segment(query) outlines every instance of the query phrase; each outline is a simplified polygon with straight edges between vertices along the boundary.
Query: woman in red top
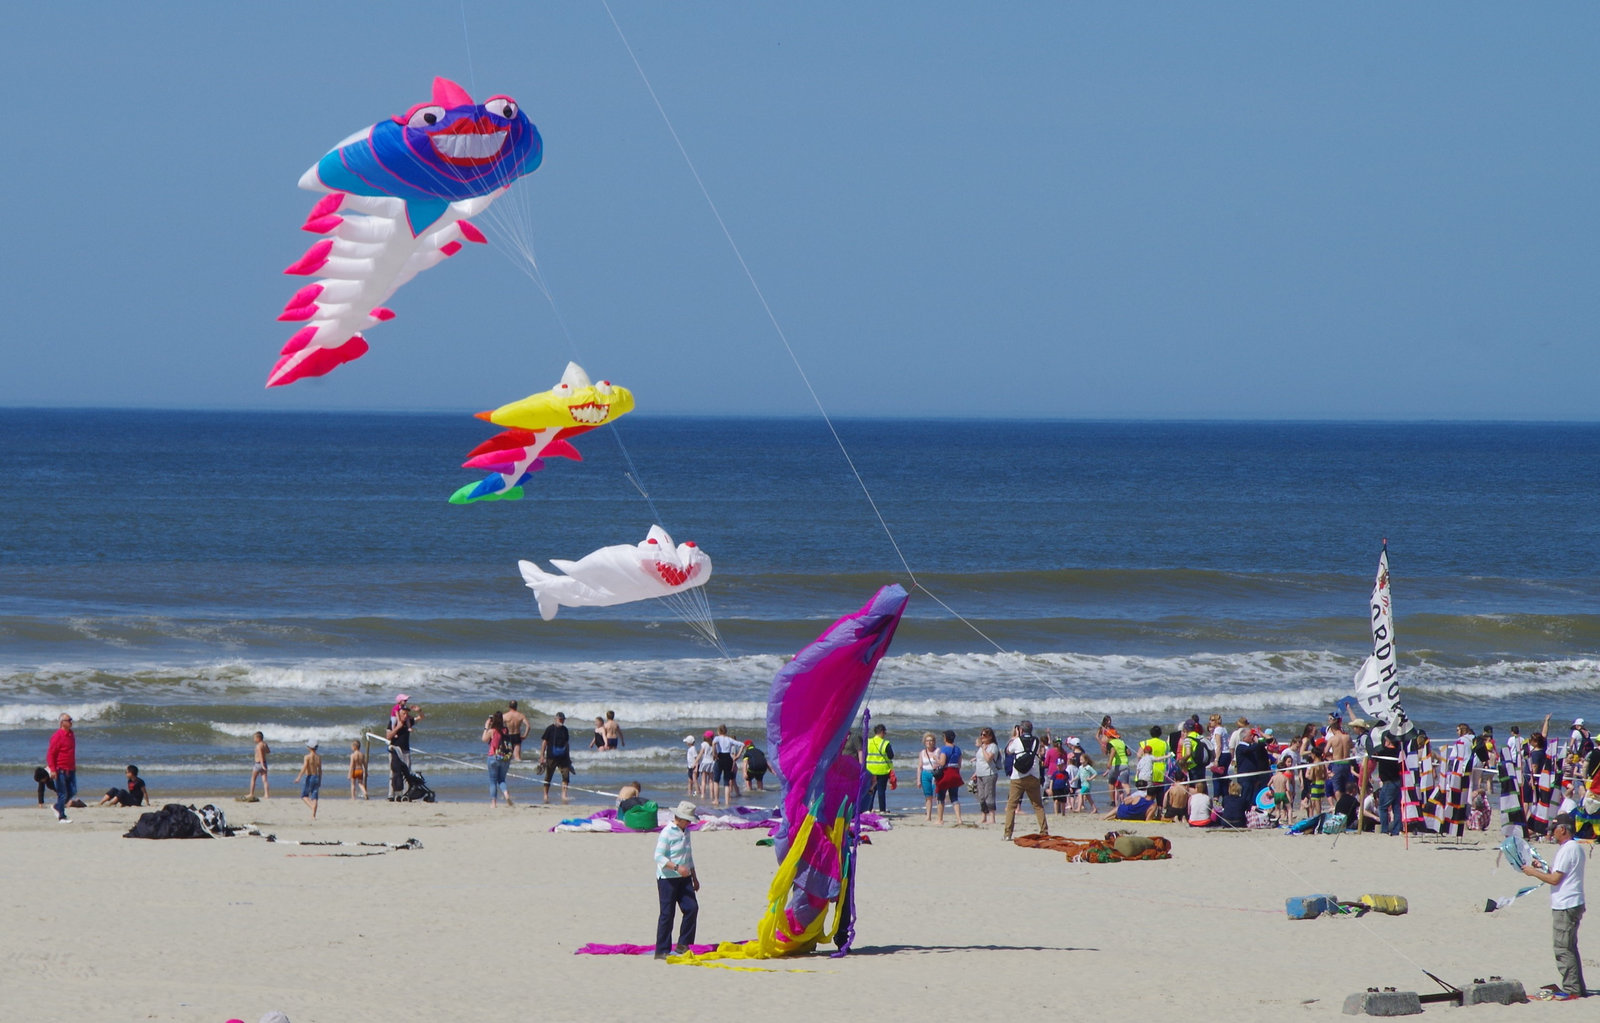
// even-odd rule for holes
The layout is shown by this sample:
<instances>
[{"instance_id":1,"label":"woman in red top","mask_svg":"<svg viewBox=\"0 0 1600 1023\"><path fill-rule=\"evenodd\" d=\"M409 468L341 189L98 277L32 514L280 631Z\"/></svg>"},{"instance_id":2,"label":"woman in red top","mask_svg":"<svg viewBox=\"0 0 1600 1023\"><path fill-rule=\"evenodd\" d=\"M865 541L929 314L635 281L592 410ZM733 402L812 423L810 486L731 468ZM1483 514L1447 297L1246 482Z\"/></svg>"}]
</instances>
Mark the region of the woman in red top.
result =
<instances>
[{"instance_id":1,"label":"woman in red top","mask_svg":"<svg viewBox=\"0 0 1600 1023\"><path fill-rule=\"evenodd\" d=\"M65 814L65 808L77 792L75 777L75 736L72 729L74 721L70 715L63 713L60 717L58 730L52 735L48 746L46 764L50 777L54 779L57 796L54 806L60 823L71 823Z\"/></svg>"}]
</instances>

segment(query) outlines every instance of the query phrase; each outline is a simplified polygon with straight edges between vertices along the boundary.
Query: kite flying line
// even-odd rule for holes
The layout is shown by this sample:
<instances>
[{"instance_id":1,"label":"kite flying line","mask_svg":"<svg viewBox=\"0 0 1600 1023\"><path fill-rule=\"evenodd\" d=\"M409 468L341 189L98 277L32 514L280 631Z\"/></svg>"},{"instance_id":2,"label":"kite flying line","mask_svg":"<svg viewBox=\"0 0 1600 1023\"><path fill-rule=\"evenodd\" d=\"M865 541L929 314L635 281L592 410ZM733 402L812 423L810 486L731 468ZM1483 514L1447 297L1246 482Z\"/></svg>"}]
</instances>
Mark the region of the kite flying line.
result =
<instances>
[{"instance_id":1,"label":"kite flying line","mask_svg":"<svg viewBox=\"0 0 1600 1023\"><path fill-rule=\"evenodd\" d=\"M614 29L720 230L764 312L775 334L791 361L912 585L1002 654L1011 653L981 629L921 583L821 400L783 328L719 210L607 0L600 0ZM1025 666L1025 672L1064 699L1070 695L1052 680Z\"/></svg>"}]
</instances>

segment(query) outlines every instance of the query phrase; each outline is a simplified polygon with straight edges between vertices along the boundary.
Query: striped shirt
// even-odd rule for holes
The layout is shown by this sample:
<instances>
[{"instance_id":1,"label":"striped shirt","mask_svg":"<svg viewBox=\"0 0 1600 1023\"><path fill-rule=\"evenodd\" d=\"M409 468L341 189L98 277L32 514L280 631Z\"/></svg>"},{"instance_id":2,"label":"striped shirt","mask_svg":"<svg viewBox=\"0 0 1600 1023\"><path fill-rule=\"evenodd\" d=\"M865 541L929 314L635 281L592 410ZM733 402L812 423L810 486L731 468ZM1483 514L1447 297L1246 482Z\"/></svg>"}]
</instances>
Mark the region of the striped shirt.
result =
<instances>
[{"instance_id":1,"label":"striped shirt","mask_svg":"<svg viewBox=\"0 0 1600 1023\"><path fill-rule=\"evenodd\" d=\"M654 855L658 879L676 877L680 876L674 867L680 865L688 868L691 873L695 870L689 832L683 829L675 819L665 826L659 836Z\"/></svg>"}]
</instances>

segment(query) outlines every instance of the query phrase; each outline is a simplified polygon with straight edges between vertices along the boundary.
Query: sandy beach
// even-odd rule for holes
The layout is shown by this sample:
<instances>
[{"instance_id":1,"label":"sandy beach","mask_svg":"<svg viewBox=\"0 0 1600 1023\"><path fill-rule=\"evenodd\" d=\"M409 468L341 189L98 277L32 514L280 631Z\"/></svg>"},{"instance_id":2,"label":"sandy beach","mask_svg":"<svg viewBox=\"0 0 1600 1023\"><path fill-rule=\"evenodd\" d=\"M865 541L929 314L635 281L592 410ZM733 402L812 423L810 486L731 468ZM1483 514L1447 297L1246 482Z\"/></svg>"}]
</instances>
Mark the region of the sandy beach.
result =
<instances>
[{"instance_id":1,"label":"sandy beach","mask_svg":"<svg viewBox=\"0 0 1600 1023\"><path fill-rule=\"evenodd\" d=\"M1495 864L1494 845L1481 833L1459 842L1347 834L1337 842L1271 832L1213 833L1165 823L1137 828L1173 840L1172 860L1098 865L1069 864L1061 854L1001 843L998 828L937 828L905 815L861 852L857 948L849 957L758 963L754 972L658 963L648 957L574 956L585 942L650 942L656 914L649 835L551 833L559 808L325 800L314 824L298 799L220 803L232 824L254 823L281 842L245 835L218 841L137 841L120 837L139 815L133 808L87 808L59 826L47 810L0 810L6 926L0 934L7 1019L254 1021L279 1008L295 1023L484 1019L511 1014L556 1020L691 1019L804 1005L807 1018L896 1020L1016 1012L1160 1013L1162 1018L1257 1020L1340 1017L1344 996L1370 986L1435 991L1423 968L1459 985L1494 974L1521 980L1531 991L1554 980L1548 902L1543 890L1489 916L1483 901L1515 892L1522 878ZM757 830L696 834L696 855L703 881L699 941L730 940L751 936L775 862ZM1289 921L1283 899L1315 891L1351 899L1368 892L1405 895L1409 915ZM1551 1004L1428 1009L1430 1017L1464 1010L1476 1018L1575 1018L1582 1010ZM373 847L288 845L282 841L401 842L418 838L422 849L352 857ZM1055 833L1091 838L1111 825L1085 816L1051 819ZM1600 976L1600 935L1583 933L1589 975Z\"/></svg>"}]
</instances>

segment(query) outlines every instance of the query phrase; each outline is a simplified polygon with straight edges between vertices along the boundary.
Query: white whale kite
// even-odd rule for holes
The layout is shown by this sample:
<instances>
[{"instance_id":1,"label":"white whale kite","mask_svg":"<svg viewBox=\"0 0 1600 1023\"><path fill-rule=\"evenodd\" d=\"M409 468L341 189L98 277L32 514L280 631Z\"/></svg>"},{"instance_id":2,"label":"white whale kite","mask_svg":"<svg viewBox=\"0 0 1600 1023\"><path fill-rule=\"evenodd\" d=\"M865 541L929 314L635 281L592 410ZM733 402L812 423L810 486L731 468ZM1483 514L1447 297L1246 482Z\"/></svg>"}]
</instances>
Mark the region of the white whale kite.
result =
<instances>
[{"instance_id":1,"label":"white whale kite","mask_svg":"<svg viewBox=\"0 0 1600 1023\"><path fill-rule=\"evenodd\" d=\"M711 558L690 540L678 546L661 527L652 525L645 540L636 545L618 545L601 548L575 562L552 559L551 564L564 575L546 572L533 562L522 560L518 562L525 584L535 592L542 618L549 621L555 617L560 606L609 606L646 599L669 597L702 585L712 576Z\"/></svg>"}]
</instances>

